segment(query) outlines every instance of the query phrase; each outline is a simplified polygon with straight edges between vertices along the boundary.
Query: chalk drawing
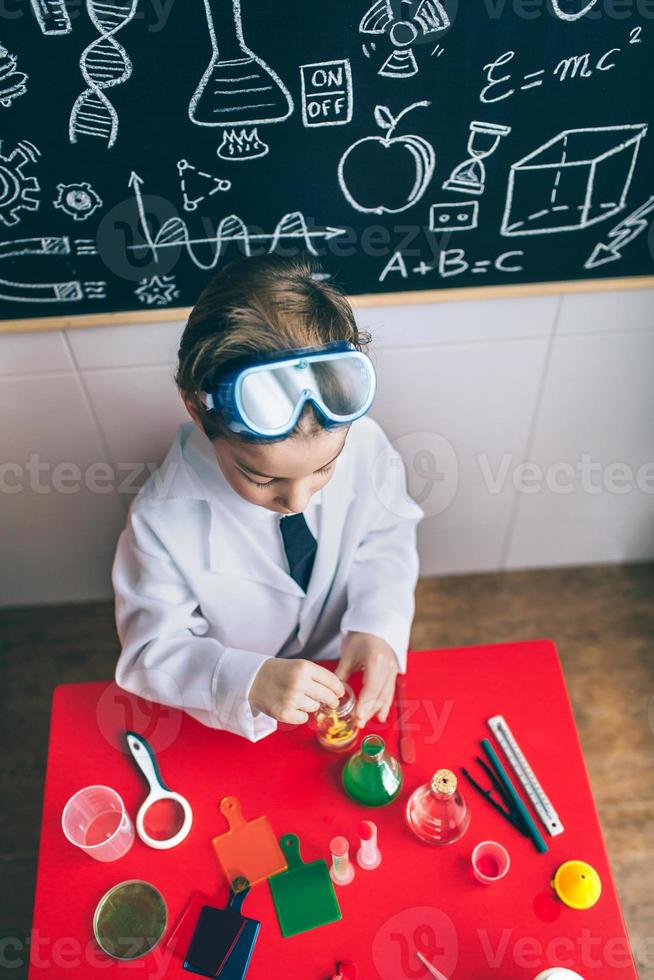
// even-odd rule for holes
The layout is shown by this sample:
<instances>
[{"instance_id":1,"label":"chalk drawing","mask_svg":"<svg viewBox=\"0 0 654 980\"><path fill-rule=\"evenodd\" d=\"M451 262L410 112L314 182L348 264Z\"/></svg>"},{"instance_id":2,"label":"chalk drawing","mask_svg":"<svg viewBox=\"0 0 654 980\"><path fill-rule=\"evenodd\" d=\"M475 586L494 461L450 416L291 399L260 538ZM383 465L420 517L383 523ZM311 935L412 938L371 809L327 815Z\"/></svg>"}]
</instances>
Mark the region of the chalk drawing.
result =
<instances>
[{"instance_id":1,"label":"chalk drawing","mask_svg":"<svg viewBox=\"0 0 654 980\"><path fill-rule=\"evenodd\" d=\"M43 35L58 35L67 34L72 31L72 25L64 0L31 0L31 5Z\"/></svg>"},{"instance_id":2,"label":"chalk drawing","mask_svg":"<svg viewBox=\"0 0 654 980\"><path fill-rule=\"evenodd\" d=\"M482 195L485 189L486 172L485 165L483 161L495 152L502 138L511 133L511 126L502 125L480 121L471 121L467 148L470 157L457 165L443 184L443 189L452 190L466 194L471 193L477 195Z\"/></svg>"},{"instance_id":3,"label":"chalk drawing","mask_svg":"<svg viewBox=\"0 0 654 980\"><path fill-rule=\"evenodd\" d=\"M23 140L7 155L1 152L5 141L0 141L0 222L7 226L14 226L20 221L23 211L37 211L40 205L39 193L40 185L36 176L24 172L32 164L36 164L41 153L31 142Z\"/></svg>"},{"instance_id":4,"label":"chalk drawing","mask_svg":"<svg viewBox=\"0 0 654 980\"><path fill-rule=\"evenodd\" d=\"M430 208L429 223L429 229L434 232L447 232L472 230L478 227L479 201L462 201L460 202L445 202L433 203Z\"/></svg>"},{"instance_id":5,"label":"chalk drawing","mask_svg":"<svg viewBox=\"0 0 654 980\"><path fill-rule=\"evenodd\" d=\"M101 207L103 202L97 193L88 182L66 184L61 183L57 184L58 196L53 202L55 208L62 210L76 221L87 220L97 209Z\"/></svg>"},{"instance_id":6,"label":"chalk drawing","mask_svg":"<svg viewBox=\"0 0 654 980\"><path fill-rule=\"evenodd\" d=\"M376 105L374 112L375 120L380 128L386 131L384 136L369 136L358 140L349 146L340 159L337 171L339 184L347 201L356 210L367 213L398 213L411 207L422 197L432 177L435 165L435 154L432 145L424 138L414 135L393 135L399 121L414 108L430 106L429 100L410 104L395 117L386 106ZM367 186L370 173L385 174L388 178L383 201L376 200L377 188ZM401 170L407 171L406 187L402 186Z\"/></svg>"},{"instance_id":7,"label":"chalk drawing","mask_svg":"<svg viewBox=\"0 0 654 980\"><path fill-rule=\"evenodd\" d=\"M302 115L303 125L308 127L343 125L351 121L353 110L352 76L349 58L303 65L300 66Z\"/></svg>"},{"instance_id":8,"label":"chalk drawing","mask_svg":"<svg viewBox=\"0 0 654 980\"><path fill-rule=\"evenodd\" d=\"M4 46L0 45L0 105L8 109L15 100L27 92L27 83L29 76L17 68L17 56L9 52Z\"/></svg>"},{"instance_id":9,"label":"chalk drawing","mask_svg":"<svg viewBox=\"0 0 654 980\"><path fill-rule=\"evenodd\" d=\"M284 214L271 233L250 231L242 218L235 214L227 215L221 219L215 234L195 238L190 235L186 223L178 216L167 219L154 237L151 232L143 204L141 187L144 181L133 171L128 184L134 191L140 221L145 242L141 244L128 246L128 250L149 251L157 262L159 250L172 247L184 247L189 257L199 269L211 269L216 266L222 254L224 245L231 242L239 242L244 253L251 256L253 242L268 242L268 251L273 252L281 240L298 240L311 254L318 255L314 241L327 240L346 233L346 229L336 227L310 228L302 212L296 211ZM195 245L213 245L213 254L208 262L201 260L194 249Z\"/></svg>"},{"instance_id":10,"label":"chalk drawing","mask_svg":"<svg viewBox=\"0 0 654 980\"><path fill-rule=\"evenodd\" d=\"M510 70L501 75L499 70L512 63L517 53L512 50L504 52L483 68L486 76L486 83L480 91L480 101L485 104L501 102L511 97L519 91L527 91L552 82L564 83L579 82L593 78L597 72L606 73L614 70L623 62L624 50L622 46L613 46L600 53L588 51L567 55L546 67L524 73L520 82L516 73ZM629 35L629 45L640 42L632 31Z\"/></svg>"},{"instance_id":11,"label":"chalk drawing","mask_svg":"<svg viewBox=\"0 0 654 980\"><path fill-rule=\"evenodd\" d=\"M104 140L110 148L117 139L119 119L116 110L106 95L104 90L123 83L132 75L132 64L123 46L116 41L115 34L124 28L134 17L138 0L122 4L97 0L86 0L87 14L100 36L89 44L82 53L80 61L80 70L87 87L77 98L70 113L69 124L69 138L71 143L77 143L81 136L90 136Z\"/></svg>"},{"instance_id":12,"label":"chalk drawing","mask_svg":"<svg viewBox=\"0 0 654 980\"><path fill-rule=\"evenodd\" d=\"M96 245L94 239L75 239L74 244L75 254L80 255L96 255L99 253Z\"/></svg>"},{"instance_id":13,"label":"chalk drawing","mask_svg":"<svg viewBox=\"0 0 654 980\"><path fill-rule=\"evenodd\" d=\"M575 21L581 19L596 5L597 0L588 0L579 10L571 12L562 11L561 7L560 0L551 0L552 7L555 14L558 18L567 21Z\"/></svg>"},{"instance_id":14,"label":"chalk drawing","mask_svg":"<svg viewBox=\"0 0 654 980\"><path fill-rule=\"evenodd\" d=\"M177 169L180 180L180 186L182 193L184 210L188 212L194 212L205 199L220 191L228 191L232 185L230 179L220 178L198 169L186 160L182 159L177 164Z\"/></svg>"},{"instance_id":15,"label":"chalk drawing","mask_svg":"<svg viewBox=\"0 0 654 980\"><path fill-rule=\"evenodd\" d=\"M408 78L417 74L419 69L412 45L437 36L449 28L450 20L440 0L406 0L401 4L387 0L376 0L363 16L359 25L359 32L367 36L386 35L394 48L379 69L377 75L388 78ZM363 44L364 54L370 58L368 47Z\"/></svg>"},{"instance_id":16,"label":"chalk drawing","mask_svg":"<svg viewBox=\"0 0 654 980\"><path fill-rule=\"evenodd\" d=\"M256 130L236 129L236 127L255 127L259 124L281 122L292 113L294 105L291 95L275 71L247 47L244 40L240 0L204 0L207 25L212 51L210 61L189 103L189 118L195 125L228 127L218 150L219 157L234 161L258 158L267 154L270 148L259 136Z\"/></svg>"},{"instance_id":17,"label":"chalk drawing","mask_svg":"<svg viewBox=\"0 0 654 980\"><path fill-rule=\"evenodd\" d=\"M643 204L622 220L609 231L605 242L599 242L584 264L584 268L590 270L622 258L622 250L632 241L646 230L649 224L648 217L654 210L654 195L651 195Z\"/></svg>"},{"instance_id":18,"label":"chalk drawing","mask_svg":"<svg viewBox=\"0 0 654 980\"><path fill-rule=\"evenodd\" d=\"M606 219L624 209L642 139L646 136L648 125L641 124L573 129L563 131L512 165L510 169L501 233L506 236L544 234L579 230Z\"/></svg>"},{"instance_id":19,"label":"chalk drawing","mask_svg":"<svg viewBox=\"0 0 654 980\"><path fill-rule=\"evenodd\" d=\"M39 282L35 283L0 279L0 300L27 303L52 303L79 302L85 298L94 299L105 298L106 281L82 281L78 279L53 282ZM71 244L68 236L38 236L29 238L0 242L0 260L24 255L39 256L67 256L71 254Z\"/></svg>"},{"instance_id":20,"label":"chalk drawing","mask_svg":"<svg viewBox=\"0 0 654 980\"><path fill-rule=\"evenodd\" d=\"M133 291L139 300L147 305L160 306L165 306L180 296L180 292L176 285L175 277L171 275L167 275L159 276L155 275L149 278L145 278L140 281L140 285Z\"/></svg>"},{"instance_id":21,"label":"chalk drawing","mask_svg":"<svg viewBox=\"0 0 654 980\"><path fill-rule=\"evenodd\" d=\"M514 274L524 271L522 263L525 253L521 250L513 250L504 252L492 259L468 259L465 249L459 248L439 250L437 262L431 264L423 261L409 270L404 256L401 250L395 251L385 265L377 280L382 283L391 273L398 274L404 279L408 278L411 272L424 276L431 272L436 272L440 278L448 278L468 272L478 275L486 274L493 269L499 273Z\"/></svg>"}]
</instances>

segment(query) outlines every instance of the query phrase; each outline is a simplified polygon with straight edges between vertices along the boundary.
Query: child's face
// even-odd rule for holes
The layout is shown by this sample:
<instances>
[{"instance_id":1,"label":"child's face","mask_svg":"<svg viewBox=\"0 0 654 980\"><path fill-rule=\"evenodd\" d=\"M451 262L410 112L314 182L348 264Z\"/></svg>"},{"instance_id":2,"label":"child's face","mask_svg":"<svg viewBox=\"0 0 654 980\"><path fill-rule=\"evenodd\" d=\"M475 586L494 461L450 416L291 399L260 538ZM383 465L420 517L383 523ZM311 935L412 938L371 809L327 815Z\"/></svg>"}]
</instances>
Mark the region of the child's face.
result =
<instances>
[{"instance_id":1,"label":"child's face","mask_svg":"<svg viewBox=\"0 0 654 980\"><path fill-rule=\"evenodd\" d=\"M222 471L231 487L246 500L281 514L303 512L313 494L331 480L336 464L336 459L344 447L349 429L340 428L332 431L322 429L308 433L299 432L290 438L270 444L251 444L241 440L216 439L212 444Z\"/></svg>"}]
</instances>

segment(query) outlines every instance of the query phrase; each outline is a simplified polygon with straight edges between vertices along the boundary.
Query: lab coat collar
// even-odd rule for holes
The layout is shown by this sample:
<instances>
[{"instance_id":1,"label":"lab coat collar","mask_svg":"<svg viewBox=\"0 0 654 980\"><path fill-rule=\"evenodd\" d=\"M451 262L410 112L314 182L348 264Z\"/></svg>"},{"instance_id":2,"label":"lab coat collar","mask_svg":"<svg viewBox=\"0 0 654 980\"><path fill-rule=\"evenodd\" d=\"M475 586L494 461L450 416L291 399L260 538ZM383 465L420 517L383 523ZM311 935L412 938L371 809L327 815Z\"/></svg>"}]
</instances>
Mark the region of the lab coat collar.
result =
<instances>
[{"instance_id":1,"label":"lab coat collar","mask_svg":"<svg viewBox=\"0 0 654 980\"><path fill-rule=\"evenodd\" d=\"M312 499L311 505L317 505L318 545L311 577L306 595L288 573L266 554L257 536L257 525L260 521L280 519L274 512L245 500L230 486L220 468L208 438L191 422L181 426L175 446L167 462L173 471L163 473L166 498L188 498L205 500L209 506L210 517L209 542L209 563L212 572L251 579L304 599L301 624L322 595L330 579L335 550L341 537L343 520L354 492L347 477L347 445L339 460L333 477Z\"/></svg>"}]
</instances>

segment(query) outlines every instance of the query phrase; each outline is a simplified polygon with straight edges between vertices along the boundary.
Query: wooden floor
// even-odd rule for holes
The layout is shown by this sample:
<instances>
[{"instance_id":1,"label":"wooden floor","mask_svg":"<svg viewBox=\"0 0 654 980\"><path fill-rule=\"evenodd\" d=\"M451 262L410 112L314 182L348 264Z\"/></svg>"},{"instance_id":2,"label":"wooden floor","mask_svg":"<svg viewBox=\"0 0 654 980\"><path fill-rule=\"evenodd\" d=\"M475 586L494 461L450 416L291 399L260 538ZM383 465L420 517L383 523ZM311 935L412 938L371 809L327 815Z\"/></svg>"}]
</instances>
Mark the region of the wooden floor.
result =
<instances>
[{"instance_id":1,"label":"wooden floor","mask_svg":"<svg viewBox=\"0 0 654 980\"><path fill-rule=\"evenodd\" d=\"M632 943L638 961L641 980L654 979L654 565L603 567L429 579L420 582L412 641L413 648L443 647L544 637L553 638L559 650ZM25 938L30 925L51 693L55 684L111 678L118 651L111 603L0 610L0 647L5 674L0 715L2 745L12 747L0 757L3 792L0 937ZM13 969L12 977L26 976L22 969Z\"/></svg>"}]
</instances>

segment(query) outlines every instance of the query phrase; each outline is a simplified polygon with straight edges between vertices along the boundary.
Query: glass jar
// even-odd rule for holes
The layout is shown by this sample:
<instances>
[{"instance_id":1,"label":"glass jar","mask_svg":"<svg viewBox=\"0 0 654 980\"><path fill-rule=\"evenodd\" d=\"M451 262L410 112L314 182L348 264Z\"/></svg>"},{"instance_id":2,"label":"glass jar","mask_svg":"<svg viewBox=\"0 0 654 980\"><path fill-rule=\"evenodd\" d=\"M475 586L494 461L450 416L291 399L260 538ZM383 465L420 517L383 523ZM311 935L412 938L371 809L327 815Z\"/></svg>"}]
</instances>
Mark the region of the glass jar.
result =
<instances>
[{"instance_id":1,"label":"glass jar","mask_svg":"<svg viewBox=\"0 0 654 980\"><path fill-rule=\"evenodd\" d=\"M358 737L359 731L355 716L356 700L352 688L344 682L345 692L338 705L335 709L323 704L315 713L313 722L316 733L316 737L320 745L332 752L342 752L352 747Z\"/></svg>"},{"instance_id":2,"label":"glass jar","mask_svg":"<svg viewBox=\"0 0 654 980\"><path fill-rule=\"evenodd\" d=\"M373 734L364 737L359 751L350 757L343 768L342 781L346 793L354 800L367 806L383 806L393 801L401 790L403 778L399 762L385 748L385 743L379 735Z\"/></svg>"},{"instance_id":3,"label":"glass jar","mask_svg":"<svg viewBox=\"0 0 654 980\"><path fill-rule=\"evenodd\" d=\"M430 782L418 787L407 801L406 818L409 827L417 838L425 842L435 844L449 844L459 839L467 831L470 821L470 814L466 803L457 787L457 776L447 768L436 771Z\"/></svg>"}]
</instances>

